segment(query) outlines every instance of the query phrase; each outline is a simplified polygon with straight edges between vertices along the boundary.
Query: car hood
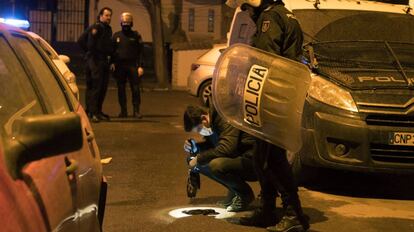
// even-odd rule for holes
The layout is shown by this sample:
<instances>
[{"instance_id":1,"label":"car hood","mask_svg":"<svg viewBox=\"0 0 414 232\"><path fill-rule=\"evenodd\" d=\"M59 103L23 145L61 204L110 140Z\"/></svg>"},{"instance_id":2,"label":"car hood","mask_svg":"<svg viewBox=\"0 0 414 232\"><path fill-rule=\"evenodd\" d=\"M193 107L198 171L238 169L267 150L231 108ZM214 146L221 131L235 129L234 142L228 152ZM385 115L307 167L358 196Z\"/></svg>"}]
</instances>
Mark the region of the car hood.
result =
<instances>
[{"instance_id":1,"label":"car hood","mask_svg":"<svg viewBox=\"0 0 414 232\"><path fill-rule=\"evenodd\" d=\"M380 41L341 41L337 42L325 42L312 44L313 55L307 57L315 57L316 62L314 72L351 89L367 89L390 88L404 88L413 87L414 79L414 60L411 59L414 55L414 44L408 43Z\"/></svg>"}]
</instances>

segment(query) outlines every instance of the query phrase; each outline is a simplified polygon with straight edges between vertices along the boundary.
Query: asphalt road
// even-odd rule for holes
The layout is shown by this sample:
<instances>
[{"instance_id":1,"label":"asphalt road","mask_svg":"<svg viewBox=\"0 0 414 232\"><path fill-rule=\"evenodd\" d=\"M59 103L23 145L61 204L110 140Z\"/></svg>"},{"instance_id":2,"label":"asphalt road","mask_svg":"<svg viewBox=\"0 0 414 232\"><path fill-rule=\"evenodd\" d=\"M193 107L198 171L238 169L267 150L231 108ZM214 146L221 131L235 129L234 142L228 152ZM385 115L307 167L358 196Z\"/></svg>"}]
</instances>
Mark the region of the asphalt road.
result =
<instances>
[{"instance_id":1,"label":"asphalt road","mask_svg":"<svg viewBox=\"0 0 414 232\"><path fill-rule=\"evenodd\" d=\"M225 232L241 231L265 231L264 229L245 227L233 223L239 216L250 212L233 215L220 215L223 217L232 216L226 219L216 219L210 216L194 216L176 219L168 215L170 211L188 207L214 207L216 202L224 197L226 190L221 186L203 177L200 191L195 199L191 201L187 198L185 188L187 172L182 145L184 140L197 135L185 133L182 124L182 114L187 104L199 104L196 98L188 96L186 92L170 91L147 91L142 94L142 109L143 119L137 120L131 118L122 120L115 117L119 112L116 91L112 86L109 90L104 106L104 111L114 117L111 122L103 122L93 125L102 158L112 158L110 163L104 165L104 174L108 179L109 186L105 218L103 228L105 232L154 231L200 232L205 231ZM414 231L414 187L413 176L373 175L329 171L322 173L318 184L299 188L305 213L311 217L311 231L342 232L362 231L367 232L395 231L402 232ZM260 193L258 183L251 183L256 194Z\"/></svg>"}]
</instances>

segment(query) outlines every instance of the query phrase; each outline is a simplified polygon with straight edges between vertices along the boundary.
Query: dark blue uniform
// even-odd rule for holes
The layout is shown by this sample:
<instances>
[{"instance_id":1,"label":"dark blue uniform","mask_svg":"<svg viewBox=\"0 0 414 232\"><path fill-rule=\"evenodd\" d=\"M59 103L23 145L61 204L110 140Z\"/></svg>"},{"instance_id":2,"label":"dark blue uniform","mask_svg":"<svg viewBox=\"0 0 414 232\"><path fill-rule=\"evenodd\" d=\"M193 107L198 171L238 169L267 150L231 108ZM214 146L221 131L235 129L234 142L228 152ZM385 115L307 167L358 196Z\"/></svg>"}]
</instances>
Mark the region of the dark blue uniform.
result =
<instances>
[{"instance_id":1,"label":"dark blue uniform","mask_svg":"<svg viewBox=\"0 0 414 232\"><path fill-rule=\"evenodd\" d=\"M143 66L141 65L143 45L141 35L137 31L129 30L123 30L116 32L113 36L113 40L115 51L113 60L115 63L115 72L114 74L117 80L118 90L118 98L121 109L120 116L126 117L127 115L126 81L129 82L132 93L132 99L134 116L138 116L140 111L140 104L141 102L139 84L140 83L138 75L137 68Z\"/></svg>"},{"instance_id":2,"label":"dark blue uniform","mask_svg":"<svg viewBox=\"0 0 414 232\"><path fill-rule=\"evenodd\" d=\"M86 108L90 116L94 116L100 118L103 116L102 109L103 102L106 94L109 77L109 59L113 52L112 35L112 30L110 26L102 22L98 22L90 27L88 31L87 46L87 71L86 80L87 84L86 95Z\"/></svg>"},{"instance_id":3,"label":"dark blue uniform","mask_svg":"<svg viewBox=\"0 0 414 232\"><path fill-rule=\"evenodd\" d=\"M260 15L256 23L257 27L257 32L253 39L253 46L262 50L276 54L290 59L299 61L302 54L303 34L299 23L293 14L293 13L286 9L283 3L279 2L269 6Z\"/></svg>"},{"instance_id":4,"label":"dark blue uniform","mask_svg":"<svg viewBox=\"0 0 414 232\"><path fill-rule=\"evenodd\" d=\"M262 219L257 221L262 225L267 226L273 223L271 215L275 208L275 201L278 191L282 193L284 207L286 210L285 215L288 216L296 215L298 220L305 230L310 227L302 211L298 193L298 189L293 177L291 169L286 156L286 150L282 148L262 140L259 140L256 154L254 158L255 162L255 167L261 187L263 210ZM256 22L257 31L253 39L253 46L262 50L276 54L294 60L299 60L302 55L303 34L300 26L293 13L286 9L283 2L277 1L278 2L268 4L266 8L261 12ZM289 225L280 225L267 229L271 231L284 231L290 228ZM257 223L249 220L243 224Z\"/></svg>"}]
</instances>

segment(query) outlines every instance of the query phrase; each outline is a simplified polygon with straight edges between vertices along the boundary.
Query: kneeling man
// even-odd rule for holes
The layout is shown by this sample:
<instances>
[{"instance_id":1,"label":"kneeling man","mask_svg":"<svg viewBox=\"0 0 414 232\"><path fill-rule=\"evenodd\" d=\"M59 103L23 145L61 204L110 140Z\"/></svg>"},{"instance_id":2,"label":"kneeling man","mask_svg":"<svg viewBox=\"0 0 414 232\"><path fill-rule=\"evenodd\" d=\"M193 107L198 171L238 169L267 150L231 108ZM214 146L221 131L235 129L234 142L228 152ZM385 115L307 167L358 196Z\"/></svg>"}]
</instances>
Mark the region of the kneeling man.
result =
<instances>
[{"instance_id":1,"label":"kneeling man","mask_svg":"<svg viewBox=\"0 0 414 232\"><path fill-rule=\"evenodd\" d=\"M225 186L228 190L227 198L218 204L226 207L227 211L232 212L244 211L254 199L254 194L251 188L245 181L257 181L252 159L256 148L256 139L248 134L235 128L223 120L215 110L213 104L210 104L210 108L208 112L202 108L197 106L188 106L184 114L184 127L187 132L197 132L204 137L204 141L198 143L193 139L186 140L184 144L184 150L189 153L189 165L192 172L197 172L202 174Z\"/></svg>"}]
</instances>

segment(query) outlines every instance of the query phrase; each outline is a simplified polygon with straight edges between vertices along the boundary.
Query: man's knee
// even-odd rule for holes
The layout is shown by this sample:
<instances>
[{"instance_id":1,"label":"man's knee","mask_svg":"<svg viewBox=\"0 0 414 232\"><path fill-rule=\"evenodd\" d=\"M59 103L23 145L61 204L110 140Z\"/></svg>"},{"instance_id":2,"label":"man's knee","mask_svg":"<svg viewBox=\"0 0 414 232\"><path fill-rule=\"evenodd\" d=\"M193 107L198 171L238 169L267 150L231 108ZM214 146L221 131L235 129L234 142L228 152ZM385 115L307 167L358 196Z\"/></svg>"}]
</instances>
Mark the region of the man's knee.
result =
<instances>
[{"instance_id":1,"label":"man's knee","mask_svg":"<svg viewBox=\"0 0 414 232\"><path fill-rule=\"evenodd\" d=\"M226 173L226 167L225 162L224 160L220 158L217 158L210 161L208 165L210 169L213 174L219 173L221 174Z\"/></svg>"}]
</instances>

